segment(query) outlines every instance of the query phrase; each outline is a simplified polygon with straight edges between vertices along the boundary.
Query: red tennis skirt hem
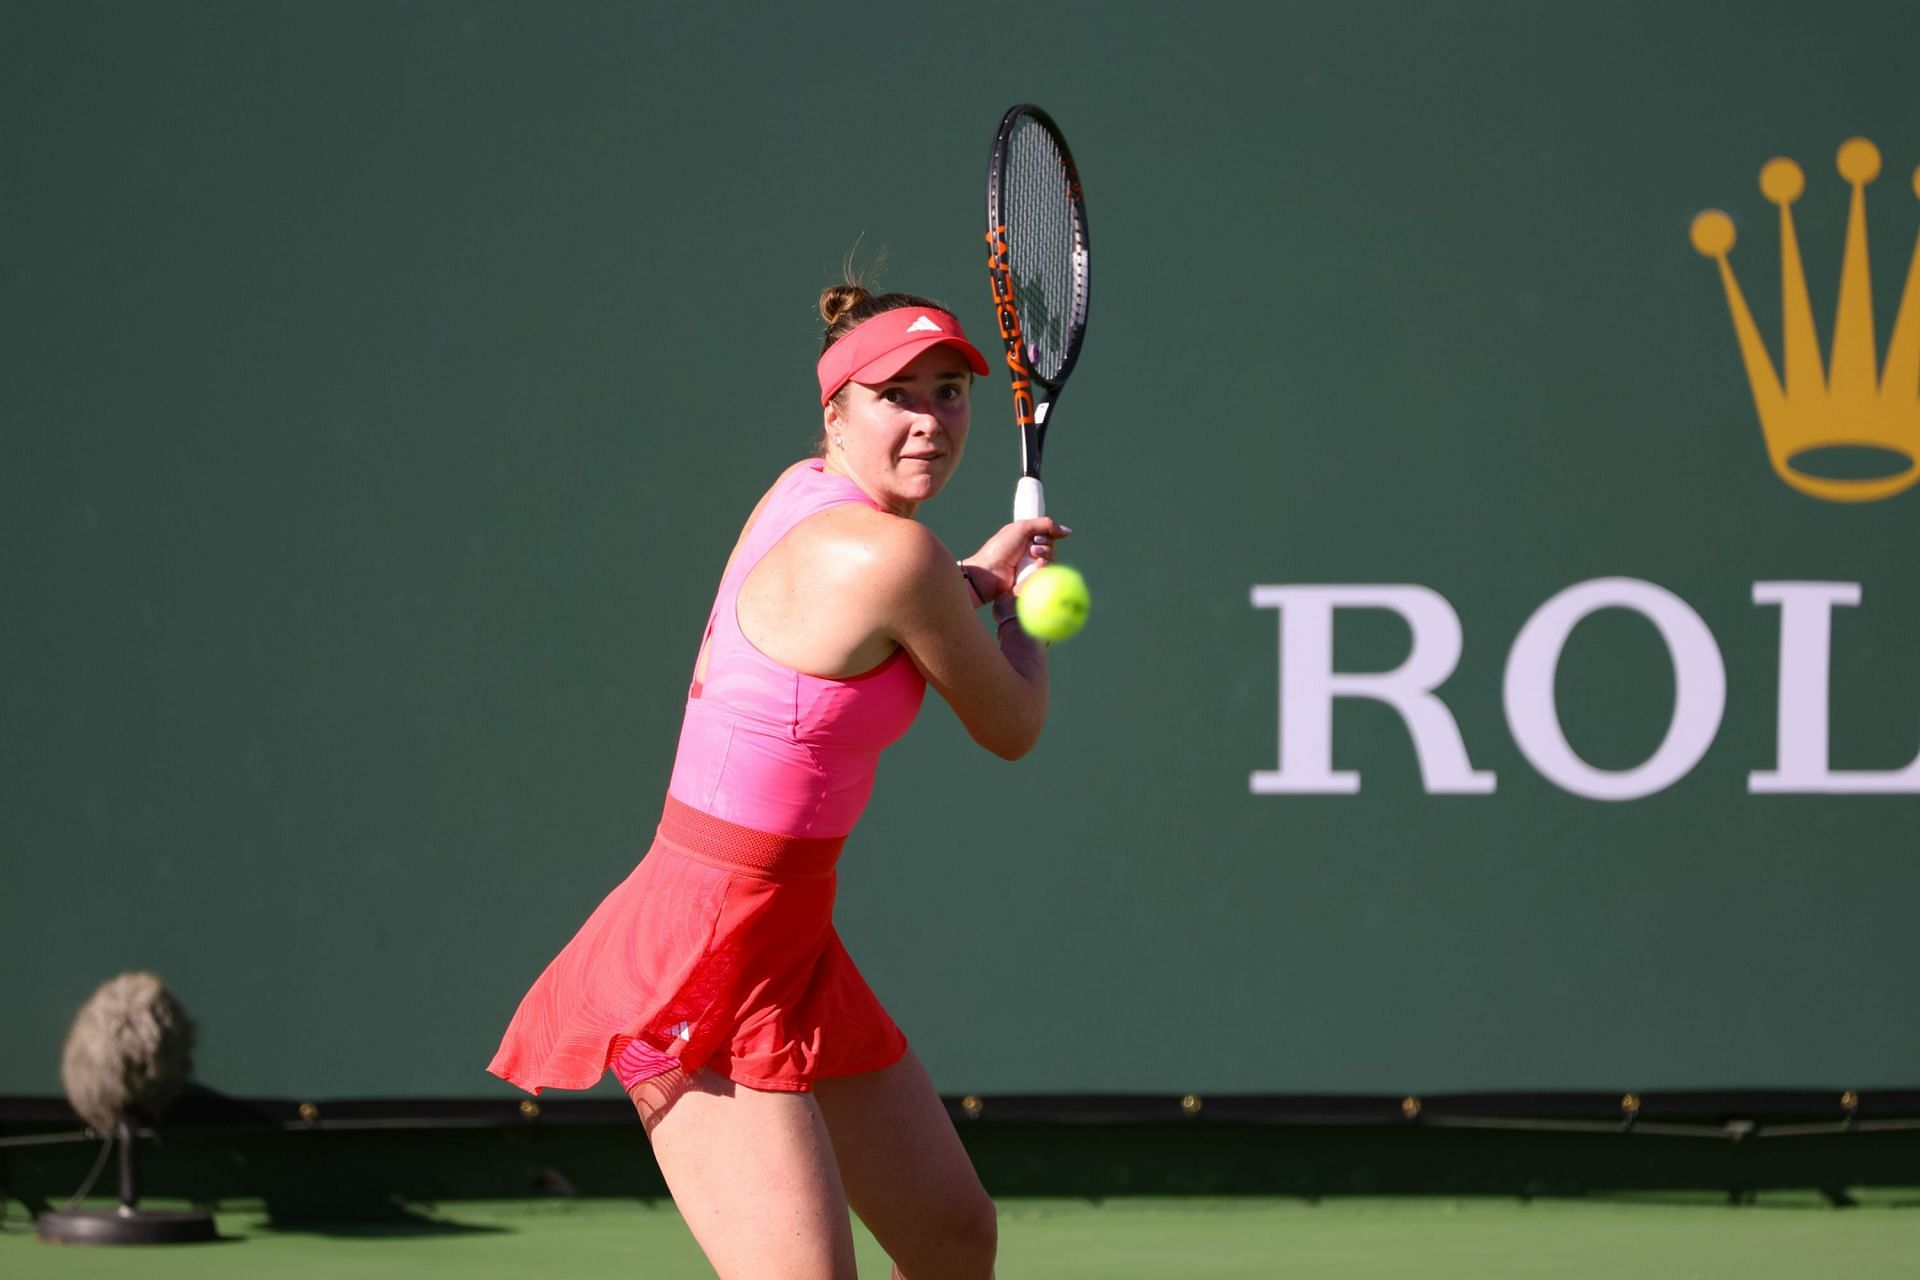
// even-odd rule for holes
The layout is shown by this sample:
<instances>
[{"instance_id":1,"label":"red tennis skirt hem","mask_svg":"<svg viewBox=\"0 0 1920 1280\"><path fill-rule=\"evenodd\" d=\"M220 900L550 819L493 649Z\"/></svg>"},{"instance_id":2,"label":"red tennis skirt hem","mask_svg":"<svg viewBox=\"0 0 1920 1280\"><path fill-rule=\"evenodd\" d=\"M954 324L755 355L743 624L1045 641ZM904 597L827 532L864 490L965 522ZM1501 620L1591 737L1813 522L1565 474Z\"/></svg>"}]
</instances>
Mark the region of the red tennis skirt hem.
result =
<instances>
[{"instance_id":1,"label":"red tennis skirt hem","mask_svg":"<svg viewBox=\"0 0 1920 1280\"><path fill-rule=\"evenodd\" d=\"M488 1070L536 1097L544 1088L587 1089L616 1066L626 1088L675 1067L691 1072L705 1067L743 1087L776 1092L808 1092L814 1080L881 1070L903 1057L907 1041L857 970L833 927L834 867L843 841L779 836L728 823L669 799L656 840L634 872L605 899L524 997Z\"/></svg>"}]
</instances>

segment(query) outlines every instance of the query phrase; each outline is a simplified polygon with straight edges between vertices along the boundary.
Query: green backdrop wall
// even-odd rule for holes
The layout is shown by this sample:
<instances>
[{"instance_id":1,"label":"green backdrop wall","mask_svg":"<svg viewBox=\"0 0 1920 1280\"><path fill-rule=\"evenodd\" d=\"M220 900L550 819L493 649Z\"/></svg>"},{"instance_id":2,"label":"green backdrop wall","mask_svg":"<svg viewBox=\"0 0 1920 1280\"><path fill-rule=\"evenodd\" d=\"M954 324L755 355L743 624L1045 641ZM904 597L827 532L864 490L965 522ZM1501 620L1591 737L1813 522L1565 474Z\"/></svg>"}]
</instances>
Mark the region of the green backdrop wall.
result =
<instances>
[{"instance_id":1,"label":"green backdrop wall","mask_svg":"<svg viewBox=\"0 0 1920 1280\"><path fill-rule=\"evenodd\" d=\"M1771 469L1718 270L1688 243L1696 212L1725 208L1741 234L1729 261L1781 361L1779 219L1755 179L1774 155L1805 169L1795 219L1822 343L1832 333L1849 201L1833 155L1853 135L1876 142L1885 172L1866 192L1879 353L1886 353L1919 219L1911 4L1041 5L1007 45L980 12L950 6L0 3L0 426L4 431L0 715L0 1093L54 1094L61 1032L94 984L130 966L166 974L202 1023L200 1078L238 1095L500 1095L482 1068L521 990L649 842L699 626L735 529L768 479L811 446L815 295L853 245L888 251L885 284L940 295L988 332L980 190L991 127L1011 101L1043 102L1072 138L1089 191L1096 278L1091 338L1049 445L1049 496L1096 591L1091 629L1054 655L1054 713L1040 749L1011 766L972 747L937 700L894 753L842 867L842 934L948 1091L1360 1091L1920 1084L1914 788L1894 778L1879 795L1755 793L1780 737L1783 606L1755 602L1755 583L1857 583L1859 605L1832 608L1831 771L1894 773L1920 743L1919 493L1845 504L1794 491ZM1502 700L1509 653L1535 611L1569 587L1614 578L1657 584L1699 618L1724 664L1724 715L1671 785L1612 802L1576 794L1535 765ZM1273 794L1283 702L1310 696L1311 653L1282 689L1281 609L1255 588L1426 587L1460 621L1461 656L1437 692L1489 794L1430 791L1402 712L1374 698L1333 700L1330 766L1360 776L1356 794ZM1661 746L1683 680L1646 615L1607 607L1578 623L1547 678L1570 749L1596 771L1631 772ZM981 389L968 465L926 520L960 550L1004 518L1016 462L1002 387ZM1414 651L1415 627L1391 609L1331 613L1332 668L1382 673ZM1920 391L1886 392L1891 439L1920 439ZM1828 687L1805 649L1789 649L1789 685Z\"/></svg>"}]
</instances>

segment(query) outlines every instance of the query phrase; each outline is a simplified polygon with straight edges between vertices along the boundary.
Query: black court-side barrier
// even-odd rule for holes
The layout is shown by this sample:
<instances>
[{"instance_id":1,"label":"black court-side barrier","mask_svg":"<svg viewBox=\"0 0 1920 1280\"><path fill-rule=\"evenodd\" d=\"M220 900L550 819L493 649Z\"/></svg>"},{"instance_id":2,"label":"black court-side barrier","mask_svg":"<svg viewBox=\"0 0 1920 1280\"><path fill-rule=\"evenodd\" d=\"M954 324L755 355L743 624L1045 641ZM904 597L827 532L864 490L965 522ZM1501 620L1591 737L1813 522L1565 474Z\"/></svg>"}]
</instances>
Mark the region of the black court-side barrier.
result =
<instances>
[{"instance_id":1,"label":"black court-side barrier","mask_svg":"<svg viewBox=\"0 0 1920 1280\"><path fill-rule=\"evenodd\" d=\"M1438 1095L1433 1097L1251 1095L963 1096L946 1103L988 1189L997 1196L1238 1195L1326 1196L1396 1194L1551 1196L1710 1189L1739 1201L1770 1190L1813 1189L1844 1206L1853 1187L1920 1185L1920 1090ZM181 1099L160 1131L140 1131L143 1194L204 1204L259 1199L279 1223L405 1216L409 1205L460 1199L552 1195L659 1197L666 1192L631 1109L623 1099L245 1101L198 1090ZM60 1099L0 1098L0 1192L35 1212L62 1204L85 1179L101 1143Z\"/></svg>"}]
</instances>

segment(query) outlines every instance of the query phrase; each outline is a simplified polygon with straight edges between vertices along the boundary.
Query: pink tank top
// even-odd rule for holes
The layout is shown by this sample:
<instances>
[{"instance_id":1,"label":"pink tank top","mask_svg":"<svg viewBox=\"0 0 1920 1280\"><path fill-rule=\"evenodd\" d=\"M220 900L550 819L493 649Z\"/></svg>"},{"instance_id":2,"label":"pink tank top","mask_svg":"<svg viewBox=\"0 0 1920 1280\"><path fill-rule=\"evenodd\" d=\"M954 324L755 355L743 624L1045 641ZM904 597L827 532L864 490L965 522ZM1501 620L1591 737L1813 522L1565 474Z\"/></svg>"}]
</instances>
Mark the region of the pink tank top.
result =
<instances>
[{"instance_id":1,"label":"pink tank top","mask_svg":"<svg viewBox=\"0 0 1920 1280\"><path fill-rule=\"evenodd\" d=\"M766 656L740 631L735 610L740 585L769 549L805 518L848 501L876 505L850 480L828 472L817 458L788 474L772 491L720 587L707 625L705 678L691 687L668 794L681 803L736 824L776 834L806 837L839 837L851 832L870 796L880 753L909 729L924 699L925 679L903 648L869 671L849 678L827 678L801 673Z\"/></svg>"}]
</instances>

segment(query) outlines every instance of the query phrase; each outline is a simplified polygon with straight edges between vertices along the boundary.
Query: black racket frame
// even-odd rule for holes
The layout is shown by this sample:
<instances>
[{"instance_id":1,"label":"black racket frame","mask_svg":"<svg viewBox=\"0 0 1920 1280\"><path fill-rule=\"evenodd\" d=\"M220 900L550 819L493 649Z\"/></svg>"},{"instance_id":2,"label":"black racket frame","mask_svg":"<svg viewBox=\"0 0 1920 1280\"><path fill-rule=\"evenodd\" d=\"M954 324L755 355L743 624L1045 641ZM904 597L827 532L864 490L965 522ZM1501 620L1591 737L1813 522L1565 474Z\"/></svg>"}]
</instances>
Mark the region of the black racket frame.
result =
<instances>
[{"instance_id":1,"label":"black racket frame","mask_svg":"<svg viewBox=\"0 0 1920 1280\"><path fill-rule=\"evenodd\" d=\"M1022 433L1022 474L1038 479L1046 424L1081 351L1088 317L1090 286L1090 253L1085 204L1078 170L1060 128L1048 113L1032 103L1011 106L1000 121L990 157L987 188L987 216L988 270L999 330L1006 349L1016 420ZM1068 338L1061 368L1049 379L1035 374L1024 350L1023 327L1012 277L1010 253L1002 201L1008 144L1023 116L1048 131L1064 165L1073 241L1074 303L1068 322ZM1036 402L1035 388L1045 395Z\"/></svg>"}]
</instances>

